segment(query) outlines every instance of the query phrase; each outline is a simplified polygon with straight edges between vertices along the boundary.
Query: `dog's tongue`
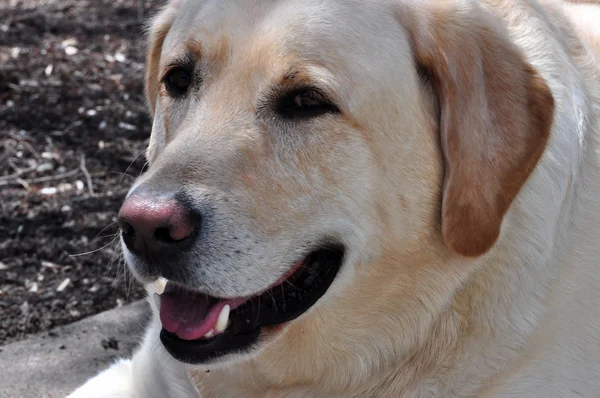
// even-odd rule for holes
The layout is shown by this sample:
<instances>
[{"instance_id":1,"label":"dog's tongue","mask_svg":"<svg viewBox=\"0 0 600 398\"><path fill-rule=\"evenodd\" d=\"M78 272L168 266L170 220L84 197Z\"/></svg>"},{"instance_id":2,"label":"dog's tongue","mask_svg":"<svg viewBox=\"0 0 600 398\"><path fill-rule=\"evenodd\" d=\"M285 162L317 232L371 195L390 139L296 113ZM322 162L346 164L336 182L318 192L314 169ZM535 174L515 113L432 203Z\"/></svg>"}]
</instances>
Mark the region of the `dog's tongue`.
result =
<instances>
[{"instance_id":1,"label":"dog's tongue","mask_svg":"<svg viewBox=\"0 0 600 398\"><path fill-rule=\"evenodd\" d=\"M233 310L250 299L251 297L222 300L192 291L174 283L168 282L160 299L160 318L163 328L184 340L195 340L203 337L215 328L221 312L226 304ZM280 284L296 271L304 263L300 260L283 276L268 288L270 289Z\"/></svg>"},{"instance_id":2,"label":"dog's tongue","mask_svg":"<svg viewBox=\"0 0 600 398\"><path fill-rule=\"evenodd\" d=\"M160 319L164 329L175 334L180 338L186 340L195 340L202 337L212 330L213 330L217 322L219 314L226 303L217 299L201 294L193 292L176 287L168 286L165 291L161 296Z\"/></svg>"}]
</instances>

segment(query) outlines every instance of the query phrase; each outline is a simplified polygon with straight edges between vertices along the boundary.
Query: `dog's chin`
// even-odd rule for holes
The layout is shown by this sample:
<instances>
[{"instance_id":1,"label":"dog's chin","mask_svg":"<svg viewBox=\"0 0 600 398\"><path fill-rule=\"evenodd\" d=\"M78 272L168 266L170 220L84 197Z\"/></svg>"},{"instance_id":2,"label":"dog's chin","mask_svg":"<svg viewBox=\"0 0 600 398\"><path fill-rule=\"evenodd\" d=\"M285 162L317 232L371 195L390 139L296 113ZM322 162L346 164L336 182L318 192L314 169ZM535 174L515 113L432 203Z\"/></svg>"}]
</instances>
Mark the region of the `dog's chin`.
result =
<instances>
[{"instance_id":1,"label":"dog's chin","mask_svg":"<svg viewBox=\"0 0 600 398\"><path fill-rule=\"evenodd\" d=\"M184 363L195 365L216 365L240 361L251 357L283 333L285 326L311 309L328 290L343 264L345 249L343 245L329 243L318 247L296 263L290 266L290 272L267 290L253 296L223 300L198 292L176 283L168 282L160 299L162 329L160 333L160 339L165 349L173 358ZM186 314L198 320L191 321ZM227 313L223 322L222 312Z\"/></svg>"}]
</instances>

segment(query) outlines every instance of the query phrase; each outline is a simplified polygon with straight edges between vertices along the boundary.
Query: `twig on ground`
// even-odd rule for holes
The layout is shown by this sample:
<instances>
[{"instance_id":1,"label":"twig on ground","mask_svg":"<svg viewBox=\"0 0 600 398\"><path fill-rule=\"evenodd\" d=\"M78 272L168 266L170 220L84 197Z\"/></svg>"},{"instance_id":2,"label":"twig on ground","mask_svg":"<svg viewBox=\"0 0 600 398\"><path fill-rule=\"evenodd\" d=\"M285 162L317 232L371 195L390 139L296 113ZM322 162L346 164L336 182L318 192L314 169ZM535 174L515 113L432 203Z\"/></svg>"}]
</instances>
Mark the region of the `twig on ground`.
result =
<instances>
[{"instance_id":1,"label":"twig on ground","mask_svg":"<svg viewBox=\"0 0 600 398\"><path fill-rule=\"evenodd\" d=\"M0 165L1 165L8 159L10 155L9 153L5 152L4 154L0 155Z\"/></svg>"},{"instance_id":2,"label":"twig on ground","mask_svg":"<svg viewBox=\"0 0 600 398\"><path fill-rule=\"evenodd\" d=\"M23 13L23 15L16 16L10 19L12 23L13 22L28 22L37 17L41 17L45 19L48 17L43 13L37 10L33 10L35 11L27 12Z\"/></svg>"},{"instance_id":3,"label":"twig on ground","mask_svg":"<svg viewBox=\"0 0 600 398\"><path fill-rule=\"evenodd\" d=\"M17 84L11 83L7 83L6 85L10 88L14 90L19 92L23 91L27 91L24 87Z\"/></svg>"},{"instance_id":4,"label":"twig on ground","mask_svg":"<svg viewBox=\"0 0 600 398\"><path fill-rule=\"evenodd\" d=\"M33 147L28 141L29 141L29 139L25 137L21 137L17 135L13 134L9 134L12 139L22 144L38 161L42 160L41 156Z\"/></svg>"},{"instance_id":5,"label":"twig on ground","mask_svg":"<svg viewBox=\"0 0 600 398\"><path fill-rule=\"evenodd\" d=\"M14 146L15 142L13 139L9 138L3 141L4 152L0 158L0 164L1 164L8 160L12 156L14 155L15 150Z\"/></svg>"},{"instance_id":6,"label":"twig on ground","mask_svg":"<svg viewBox=\"0 0 600 398\"><path fill-rule=\"evenodd\" d=\"M52 270L55 273L59 271L59 270L63 267L59 265L48 261L41 261L41 265L43 268L47 268Z\"/></svg>"},{"instance_id":7,"label":"twig on ground","mask_svg":"<svg viewBox=\"0 0 600 398\"><path fill-rule=\"evenodd\" d=\"M14 158L9 158L7 162L12 167L16 174L17 173L21 173L20 175L30 172L38 168L38 163L34 161L34 162L31 166L24 168L19 167L14 160Z\"/></svg>"},{"instance_id":8,"label":"twig on ground","mask_svg":"<svg viewBox=\"0 0 600 398\"><path fill-rule=\"evenodd\" d=\"M30 191L31 189L30 185L24 180L18 177L15 180L15 182L20 183L18 184L22 185L25 190Z\"/></svg>"},{"instance_id":9,"label":"twig on ground","mask_svg":"<svg viewBox=\"0 0 600 398\"><path fill-rule=\"evenodd\" d=\"M14 173L4 176L0 176L0 186L10 184L10 182L18 182L15 180L24 174L33 171L37 168L37 163L36 165L23 169L17 169ZM10 165L14 167L12 164Z\"/></svg>"},{"instance_id":10,"label":"twig on ground","mask_svg":"<svg viewBox=\"0 0 600 398\"><path fill-rule=\"evenodd\" d=\"M25 182L27 184L35 184L45 182L49 182L72 177L76 175L81 171L80 166L78 168L65 173L43 177L21 180L21 182L16 181L15 177L11 177L14 179L0 179L0 186L11 185L24 185L21 183Z\"/></svg>"},{"instance_id":11,"label":"twig on ground","mask_svg":"<svg viewBox=\"0 0 600 398\"><path fill-rule=\"evenodd\" d=\"M88 170L87 169L85 161L85 156L83 153L81 156L80 164L80 168L86 179L87 185L89 192L90 196L94 197L95 193L93 187L92 179Z\"/></svg>"}]
</instances>

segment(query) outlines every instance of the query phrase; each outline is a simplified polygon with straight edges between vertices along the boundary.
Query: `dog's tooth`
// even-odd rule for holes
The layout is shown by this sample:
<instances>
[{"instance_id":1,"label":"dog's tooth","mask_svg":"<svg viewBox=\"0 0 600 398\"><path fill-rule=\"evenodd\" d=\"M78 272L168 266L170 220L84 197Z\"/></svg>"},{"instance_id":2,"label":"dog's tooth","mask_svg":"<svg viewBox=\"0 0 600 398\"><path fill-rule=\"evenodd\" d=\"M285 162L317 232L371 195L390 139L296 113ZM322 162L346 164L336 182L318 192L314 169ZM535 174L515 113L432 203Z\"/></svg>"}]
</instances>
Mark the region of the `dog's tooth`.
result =
<instances>
[{"instance_id":1,"label":"dog's tooth","mask_svg":"<svg viewBox=\"0 0 600 398\"><path fill-rule=\"evenodd\" d=\"M154 302L156 306L158 311L160 312L161 306L161 298L159 294L158 293L154 293L153 296Z\"/></svg>"},{"instance_id":2,"label":"dog's tooth","mask_svg":"<svg viewBox=\"0 0 600 398\"><path fill-rule=\"evenodd\" d=\"M214 334L213 330L210 330L210 331L206 333L203 337L206 338L210 338L214 336Z\"/></svg>"},{"instance_id":3,"label":"dog's tooth","mask_svg":"<svg viewBox=\"0 0 600 398\"><path fill-rule=\"evenodd\" d=\"M168 283L168 280L163 277L159 277L155 283L155 287L157 288L158 292L158 294L162 294L163 293L167 283Z\"/></svg>"},{"instance_id":4,"label":"dog's tooth","mask_svg":"<svg viewBox=\"0 0 600 398\"><path fill-rule=\"evenodd\" d=\"M223 332L226 328L228 323L230 311L230 307L229 305L225 305L221 311L220 313L215 327L215 332L219 333Z\"/></svg>"}]
</instances>

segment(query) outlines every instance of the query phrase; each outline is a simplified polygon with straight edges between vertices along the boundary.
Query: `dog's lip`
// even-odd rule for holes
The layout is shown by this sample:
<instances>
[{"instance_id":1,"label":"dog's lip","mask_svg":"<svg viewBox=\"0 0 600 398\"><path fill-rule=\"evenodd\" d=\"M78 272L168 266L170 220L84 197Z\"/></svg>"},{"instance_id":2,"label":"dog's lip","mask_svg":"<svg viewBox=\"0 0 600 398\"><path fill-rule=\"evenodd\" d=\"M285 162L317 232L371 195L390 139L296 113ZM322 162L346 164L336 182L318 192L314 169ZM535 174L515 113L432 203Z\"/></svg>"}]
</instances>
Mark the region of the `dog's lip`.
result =
<instances>
[{"instance_id":1,"label":"dog's lip","mask_svg":"<svg viewBox=\"0 0 600 398\"><path fill-rule=\"evenodd\" d=\"M305 262L305 258L293 264L285 274L265 289L250 296L222 299L211 297L201 292L175 282L167 281L166 285L160 299L160 319L164 328L184 340L196 340L202 338L208 333L212 335L222 332L215 328L219 315L225 306L229 306L230 312L254 298L282 284L298 270Z\"/></svg>"},{"instance_id":2,"label":"dog's lip","mask_svg":"<svg viewBox=\"0 0 600 398\"><path fill-rule=\"evenodd\" d=\"M240 354L252 350L261 339L270 336L280 330L281 326L299 317L315 304L329 290L344 262L346 246L336 240L328 239L309 252L303 261L295 264L277 281L264 293L252 296L230 312L225 307L223 318L229 315L227 326L223 329L222 319L217 321L214 328L220 332L213 334L211 330L205 337L192 340L184 339L163 327L160 333L160 340L167 351L176 359L182 362L192 364L205 364L229 354ZM223 299L207 296L215 302ZM206 304L203 315L208 312ZM283 283L287 278L290 283ZM159 301L158 306L162 309ZM218 314L220 319L222 314Z\"/></svg>"},{"instance_id":3,"label":"dog's lip","mask_svg":"<svg viewBox=\"0 0 600 398\"><path fill-rule=\"evenodd\" d=\"M266 288L251 295L239 297L222 298L223 301L232 301L243 300L242 303L254 297L258 296L275 287L282 284L305 264L307 258L303 258L295 263L278 279ZM200 294L207 294L200 290L161 277L160 279L164 281L164 288L161 294L173 292L177 289L184 289L190 292ZM231 307L233 310L235 307Z\"/></svg>"}]
</instances>

